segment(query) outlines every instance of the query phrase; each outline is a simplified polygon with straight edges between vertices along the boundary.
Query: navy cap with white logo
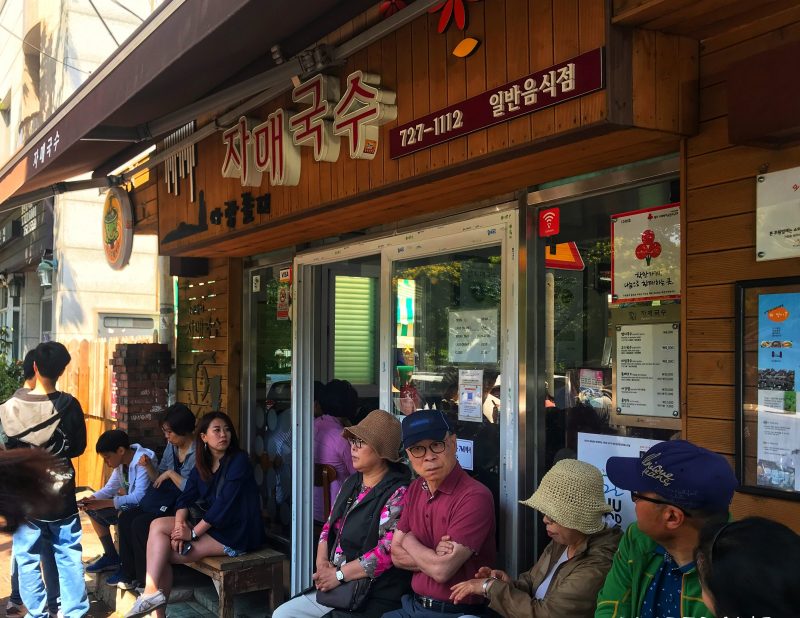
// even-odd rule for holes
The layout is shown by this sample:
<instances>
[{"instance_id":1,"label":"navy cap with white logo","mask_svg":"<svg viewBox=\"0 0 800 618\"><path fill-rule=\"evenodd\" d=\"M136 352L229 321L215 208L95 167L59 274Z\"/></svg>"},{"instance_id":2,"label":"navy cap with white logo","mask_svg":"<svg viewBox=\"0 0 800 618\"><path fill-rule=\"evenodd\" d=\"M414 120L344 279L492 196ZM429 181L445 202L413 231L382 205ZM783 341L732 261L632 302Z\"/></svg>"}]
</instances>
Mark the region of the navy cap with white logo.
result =
<instances>
[{"instance_id":1,"label":"navy cap with white logo","mask_svg":"<svg viewBox=\"0 0 800 618\"><path fill-rule=\"evenodd\" d=\"M728 509L738 482L730 465L723 456L683 440L673 440L658 443L652 447L641 457L609 457L606 466L606 472L610 481L619 488L635 492L653 492L675 505L688 510L704 510L719 512Z\"/></svg>"},{"instance_id":2,"label":"navy cap with white logo","mask_svg":"<svg viewBox=\"0 0 800 618\"><path fill-rule=\"evenodd\" d=\"M424 440L442 440L451 429L449 424L444 416L440 411L434 410L419 410L407 416L402 421L402 438L403 448L408 448L413 445Z\"/></svg>"}]
</instances>

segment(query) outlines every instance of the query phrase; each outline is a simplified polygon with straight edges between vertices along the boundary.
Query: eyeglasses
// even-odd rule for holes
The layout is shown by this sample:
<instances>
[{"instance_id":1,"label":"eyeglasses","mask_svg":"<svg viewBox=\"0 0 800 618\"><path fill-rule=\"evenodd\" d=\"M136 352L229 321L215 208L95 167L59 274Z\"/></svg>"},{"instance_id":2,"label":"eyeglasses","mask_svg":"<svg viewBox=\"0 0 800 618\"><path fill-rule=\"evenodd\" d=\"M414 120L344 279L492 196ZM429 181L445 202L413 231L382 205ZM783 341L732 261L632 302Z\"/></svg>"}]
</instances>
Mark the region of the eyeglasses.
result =
<instances>
[{"instance_id":1,"label":"eyeglasses","mask_svg":"<svg viewBox=\"0 0 800 618\"><path fill-rule=\"evenodd\" d=\"M673 503L655 498L648 497L638 492L631 491L631 498L634 503L641 500L652 503L662 505L671 506L678 509L687 517L691 517L691 513L690 513L685 509Z\"/></svg>"},{"instance_id":2,"label":"eyeglasses","mask_svg":"<svg viewBox=\"0 0 800 618\"><path fill-rule=\"evenodd\" d=\"M365 444L364 440L363 440L359 438L349 438L348 441L352 447L356 448L357 449L361 449Z\"/></svg>"},{"instance_id":3,"label":"eyeglasses","mask_svg":"<svg viewBox=\"0 0 800 618\"><path fill-rule=\"evenodd\" d=\"M446 441L433 441L428 447L421 445L415 445L408 448L407 450L414 458L421 458L425 456L428 450L436 454L444 452L446 448Z\"/></svg>"}]
</instances>

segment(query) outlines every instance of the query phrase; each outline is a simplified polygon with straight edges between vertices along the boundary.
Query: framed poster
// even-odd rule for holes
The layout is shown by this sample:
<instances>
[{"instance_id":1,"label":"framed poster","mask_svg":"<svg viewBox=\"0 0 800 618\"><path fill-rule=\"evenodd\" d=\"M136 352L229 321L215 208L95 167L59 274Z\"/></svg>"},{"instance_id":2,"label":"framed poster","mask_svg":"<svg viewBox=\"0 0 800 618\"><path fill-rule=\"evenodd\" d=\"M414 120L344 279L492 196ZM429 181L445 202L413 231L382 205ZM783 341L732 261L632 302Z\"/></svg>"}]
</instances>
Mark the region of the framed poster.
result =
<instances>
[{"instance_id":1,"label":"framed poster","mask_svg":"<svg viewBox=\"0 0 800 618\"><path fill-rule=\"evenodd\" d=\"M800 496L800 416L796 399L800 390L800 277L738 282L736 286L736 469L742 491L798 500Z\"/></svg>"},{"instance_id":2,"label":"framed poster","mask_svg":"<svg viewBox=\"0 0 800 618\"><path fill-rule=\"evenodd\" d=\"M800 182L800 168L795 168L759 175L756 179L756 261L763 261L790 258L800 256Z\"/></svg>"},{"instance_id":3,"label":"framed poster","mask_svg":"<svg viewBox=\"0 0 800 618\"><path fill-rule=\"evenodd\" d=\"M680 257L680 204L675 203L666 205L611 215L611 242L612 246L611 283L612 300L614 304L680 298L681 280Z\"/></svg>"}]
</instances>

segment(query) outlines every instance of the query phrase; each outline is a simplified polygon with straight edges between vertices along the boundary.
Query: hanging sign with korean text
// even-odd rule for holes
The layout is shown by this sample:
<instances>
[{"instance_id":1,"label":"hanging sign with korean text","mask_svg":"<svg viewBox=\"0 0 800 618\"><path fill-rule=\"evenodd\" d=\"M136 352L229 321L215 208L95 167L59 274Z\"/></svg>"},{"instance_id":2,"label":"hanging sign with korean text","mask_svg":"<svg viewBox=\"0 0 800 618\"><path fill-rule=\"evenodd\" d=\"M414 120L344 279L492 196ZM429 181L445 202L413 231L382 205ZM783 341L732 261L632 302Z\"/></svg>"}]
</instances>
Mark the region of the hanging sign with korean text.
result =
<instances>
[{"instance_id":1,"label":"hanging sign with korean text","mask_svg":"<svg viewBox=\"0 0 800 618\"><path fill-rule=\"evenodd\" d=\"M504 85L399 126L390 131L390 158L398 158L517 117L602 89L604 85L603 48L598 48L574 58L508 83Z\"/></svg>"},{"instance_id":2,"label":"hanging sign with korean text","mask_svg":"<svg viewBox=\"0 0 800 618\"><path fill-rule=\"evenodd\" d=\"M111 187L107 193L102 212L102 240L107 262L113 270L121 270L127 265L131 257L134 234L134 222L132 205L127 191L120 187Z\"/></svg>"},{"instance_id":3,"label":"hanging sign with korean text","mask_svg":"<svg viewBox=\"0 0 800 618\"><path fill-rule=\"evenodd\" d=\"M612 302L617 303L633 302L680 298L681 281L680 262L680 205L675 203L662 206L618 214L611 216L612 257Z\"/></svg>"}]
</instances>

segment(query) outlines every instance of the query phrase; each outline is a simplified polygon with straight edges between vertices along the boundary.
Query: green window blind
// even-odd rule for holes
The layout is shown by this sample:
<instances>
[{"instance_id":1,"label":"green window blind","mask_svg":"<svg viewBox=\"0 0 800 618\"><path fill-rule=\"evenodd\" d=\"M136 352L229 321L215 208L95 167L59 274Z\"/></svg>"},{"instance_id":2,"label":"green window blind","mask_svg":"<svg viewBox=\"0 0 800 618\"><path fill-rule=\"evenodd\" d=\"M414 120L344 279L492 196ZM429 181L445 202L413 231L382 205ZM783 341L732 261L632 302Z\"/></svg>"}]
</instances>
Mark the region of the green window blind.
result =
<instances>
[{"instance_id":1,"label":"green window blind","mask_svg":"<svg viewBox=\"0 0 800 618\"><path fill-rule=\"evenodd\" d=\"M377 331L376 317L377 293L377 279L368 277L335 276L334 376L338 379L347 380L354 384L374 384L377 367L376 351Z\"/></svg>"}]
</instances>

